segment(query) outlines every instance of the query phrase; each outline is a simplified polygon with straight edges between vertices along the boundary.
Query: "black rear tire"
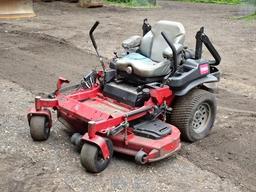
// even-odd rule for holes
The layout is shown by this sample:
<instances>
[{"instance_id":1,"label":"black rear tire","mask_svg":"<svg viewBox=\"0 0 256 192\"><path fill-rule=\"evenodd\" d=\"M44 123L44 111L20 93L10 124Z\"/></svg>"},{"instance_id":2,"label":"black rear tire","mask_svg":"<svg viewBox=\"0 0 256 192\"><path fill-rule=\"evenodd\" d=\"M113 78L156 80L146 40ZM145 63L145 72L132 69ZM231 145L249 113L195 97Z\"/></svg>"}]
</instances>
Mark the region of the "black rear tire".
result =
<instances>
[{"instance_id":1,"label":"black rear tire","mask_svg":"<svg viewBox=\"0 0 256 192\"><path fill-rule=\"evenodd\" d=\"M200 89L194 89L184 96L175 98L174 103L172 107L173 109L172 113L168 116L167 120L181 131L181 138L186 141L193 142L200 140L206 137L210 132L214 124L215 119L216 115L216 100L215 95L207 91Z\"/></svg>"},{"instance_id":2,"label":"black rear tire","mask_svg":"<svg viewBox=\"0 0 256 192\"><path fill-rule=\"evenodd\" d=\"M48 126L48 122L46 117L44 116L32 116L30 120L30 132L31 136L34 141L43 141L48 139L50 134L50 128Z\"/></svg>"},{"instance_id":3,"label":"black rear tire","mask_svg":"<svg viewBox=\"0 0 256 192\"><path fill-rule=\"evenodd\" d=\"M111 160L113 155L113 145L111 141L112 140L106 139L110 153L110 157L108 159L104 159L101 151L99 147L93 144L89 143L84 143L83 147L82 148L80 156L80 160L82 165L88 172L97 173L101 172L102 171L107 167Z\"/></svg>"}]
</instances>

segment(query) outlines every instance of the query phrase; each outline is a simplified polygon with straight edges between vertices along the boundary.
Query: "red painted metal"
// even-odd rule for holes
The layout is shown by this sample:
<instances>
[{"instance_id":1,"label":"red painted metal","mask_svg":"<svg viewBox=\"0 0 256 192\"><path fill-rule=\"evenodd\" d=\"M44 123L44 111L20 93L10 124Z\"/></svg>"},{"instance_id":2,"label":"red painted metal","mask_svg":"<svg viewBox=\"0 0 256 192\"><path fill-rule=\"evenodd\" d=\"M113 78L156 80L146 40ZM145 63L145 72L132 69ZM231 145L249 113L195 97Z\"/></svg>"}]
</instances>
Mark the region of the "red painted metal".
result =
<instances>
[{"instance_id":1,"label":"red painted metal","mask_svg":"<svg viewBox=\"0 0 256 192\"><path fill-rule=\"evenodd\" d=\"M92 121L89 122L88 131L89 138L93 138L96 134L98 132L102 130L107 130L105 131L112 129L110 128L114 128L122 123L122 122L127 121L131 121L135 119L137 119L143 116L147 113L147 111L142 112L131 116L128 116L128 113L125 113L119 116L114 118L110 118L106 120L96 121L98 122ZM145 108L145 110L147 109L149 111L150 108L149 108L143 107L139 109L143 110Z\"/></svg>"},{"instance_id":2,"label":"red painted metal","mask_svg":"<svg viewBox=\"0 0 256 192\"><path fill-rule=\"evenodd\" d=\"M88 134L86 132L82 138L84 142L92 143L99 147L101 149L103 156L104 159L108 159L110 156L110 152L106 141L103 137L95 135L93 138L89 138Z\"/></svg>"},{"instance_id":3,"label":"red painted metal","mask_svg":"<svg viewBox=\"0 0 256 192\"><path fill-rule=\"evenodd\" d=\"M43 109L44 108L51 108L58 107L59 105L58 100L56 99L44 99L40 97L36 97L35 100L35 107L36 111L39 111Z\"/></svg>"},{"instance_id":4,"label":"red painted metal","mask_svg":"<svg viewBox=\"0 0 256 192\"><path fill-rule=\"evenodd\" d=\"M75 90L71 93L65 96L60 90L63 83L68 83L68 80L60 77L57 84L57 89L55 93L56 97L53 99L45 99L38 97L35 100L35 109L30 110L28 117L29 122L33 115L45 115L51 123L51 112L46 108L52 108L58 111L58 116L62 118L70 124L76 131L80 130L85 133L82 138L82 141L92 143L96 145L100 148L105 159L109 158L109 152L107 144L104 137L108 137L107 132L126 122L141 118L147 114L151 113L156 105L160 106L164 104L170 105L174 97L174 95L168 86L153 88L150 91L151 98L146 102L143 107L133 107L104 96L99 84L96 83L91 89L83 89ZM149 162L159 160L168 156L180 148L180 131L175 127L171 125L172 127L172 133L160 139L156 140L142 137L134 135L132 129L128 127L118 134L110 137L114 145L116 151L130 155L136 155L137 152L141 150L148 154L146 161ZM99 71L98 76L103 75ZM88 128L83 126L88 124Z\"/></svg>"},{"instance_id":5,"label":"red painted metal","mask_svg":"<svg viewBox=\"0 0 256 192\"><path fill-rule=\"evenodd\" d=\"M55 92L56 95L58 95L63 83L69 83L70 81L62 77L59 77L58 81L57 82L57 90Z\"/></svg>"},{"instance_id":6,"label":"red painted metal","mask_svg":"<svg viewBox=\"0 0 256 192\"><path fill-rule=\"evenodd\" d=\"M64 97L59 100L59 110L64 111L70 115L81 119L88 122L89 121L95 121L106 120L111 116L107 113L102 111L100 111L86 104L86 102L81 102L77 100L70 98Z\"/></svg>"},{"instance_id":7,"label":"red painted metal","mask_svg":"<svg viewBox=\"0 0 256 192\"><path fill-rule=\"evenodd\" d=\"M125 135L125 131L115 136L110 137L114 145L114 150L118 152L133 156L135 156L138 151L143 150L147 155L146 161L151 162L162 159L162 157L166 157L165 158L169 156L174 152L180 149L180 131L175 127L171 125L172 129L172 133L160 139L152 139L138 136L133 134L131 127L128 132L127 141L129 142L125 143L124 141Z\"/></svg>"},{"instance_id":8,"label":"red painted metal","mask_svg":"<svg viewBox=\"0 0 256 192\"><path fill-rule=\"evenodd\" d=\"M199 69L200 67L200 74L203 75L209 74L210 70L209 68L209 64L207 63L203 64L200 64Z\"/></svg>"},{"instance_id":9,"label":"red painted metal","mask_svg":"<svg viewBox=\"0 0 256 192\"><path fill-rule=\"evenodd\" d=\"M46 109L43 109L39 111L38 112L35 108L31 108L28 113L27 116L27 118L30 125L30 121L33 115L34 116L45 116L47 118L48 122L48 127L51 128L52 126L52 118L50 110L45 108Z\"/></svg>"},{"instance_id":10,"label":"red painted metal","mask_svg":"<svg viewBox=\"0 0 256 192\"><path fill-rule=\"evenodd\" d=\"M160 87L156 89L151 89L150 94L153 100L157 105L161 105L165 101L169 103L170 100L172 96L172 92L168 86L163 86L165 87Z\"/></svg>"},{"instance_id":11,"label":"red painted metal","mask_svg":"<svg viewBox=\"0 0 256 192\"><path fill-rule=\"evenodd\" d=\"M89 98L93 98L97 96L97 95L100 91L100 87L98 84L96 85L91 89L85 90L81 90L70 95L66 96L65 97L67 98L71 98L76 100L81 101L85 100ZM63 98L63 97L65 96L61 97Z\"/></svg>"}]
</instances>

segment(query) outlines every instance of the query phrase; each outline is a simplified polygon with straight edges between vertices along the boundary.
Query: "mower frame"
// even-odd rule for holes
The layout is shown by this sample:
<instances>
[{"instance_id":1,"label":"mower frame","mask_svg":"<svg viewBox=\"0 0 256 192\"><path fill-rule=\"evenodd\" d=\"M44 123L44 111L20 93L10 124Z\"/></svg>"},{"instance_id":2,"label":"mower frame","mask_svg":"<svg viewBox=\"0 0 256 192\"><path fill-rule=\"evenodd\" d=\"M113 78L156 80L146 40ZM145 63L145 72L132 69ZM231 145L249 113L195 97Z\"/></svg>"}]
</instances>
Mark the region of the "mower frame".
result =
<instances>
[{"instance_id":1,"label":"mower frame","mask_svg":"<svg viewBox=\"0 0 256 192\"><path fill-rule=\"evenodd\" d=\"M196 39L196 47L195 58L189 60L178 67L177 53L173 44L169 41L164 32L161 33L163 37L173 52L175 70L164 77L162 82L149 83L142 86L147 89L148 98L143 101L143 105L139 106L126 104L121 97L119 100L114 97L108 96L103 87L103 86L111 81L113 74L113 70L108 71L97 49L97 45L93 36L93 32L99 24L97 21L91 29L89 34L93 45L99 58L103 70L97 72L93 71L84 77L80 84L62 88L64 83L70 83L67 79L60 76L56 84L57 89L46 98L36 97L34 107L30 109L27 116L29 124L34 116L39 116L46 117L46 122L44 126L48 129L52 127L52 117L50 109L56 110L59 120L65 125L73 130L75 134L80 133L78 137L72 139L79 146L86 146L86 143L97 148L105 161L112 157L113 150L125 154L135 156L135 160L142 164L157 161L170 156L181 148L180 138L180 129L166 122L165 124L167 113L172 111L174 100L177 97L186 95L193 90L197 88L204 88L204 83L215 82L219 81L219 72L216 67L220 62L221 58L209 39L204 33L204 27L197 32ZM144 136L135 133L133 123L139 121L150 121L157 126L156 120L161 121L164 126L170 131L166 134L160 134L159 138L152 138L148 135ZM213 56L214 61L208 61L201 59L203 43ZM206 94L201 92L197 96L197 100L203 99L207 102ZM90 171L97 172L101 172L104 168L96 169L93 164ZM182 67L190 68L189 70L175 76L176 72L182 72ZM215 100L210 97L212 103L215 107ZM186 111L186 107L179 105ZM86 83L83 88L82 82ZM33 126L33 130L38 129ZM39 138L49 138L45 136ZM95 148L90 149L95 152ZM108 162L103 165L107 166ZM209 128L210 131L213 124Z\"/></svg>"},{"instance_id":2,"label":"mower frame","mask_svg":"<svg viewBox=\"0 0 256 192\"><path fill-rule=\"evenodd\" d=\"M35 107L30 110L28 114L28 118L29 124L32 116L45 116L50 123L48 124L49 128L52 126L52 119L49 107L61 113L65 113L67 117L88 122L88 127L81 139L82 143L86 142L95 144L101 149L104 159L109 158L110 153L104 137L108 137L113 141L115 150L129 155L133 154L133 155L142 149L146 150L148 154L146 161L149 162L155 161L169 156L180 148L180 140L179 138L180 134L177 128L172 125L172 134L164 139L163 141L159 140L161 142L153 147L153 143L148 143L149 140L134 135L129 127L129 122L133 120L138 119L146 115L154 112L154 106L169 105L174 97L174 95L168 86L160 87L151 91L151 96L152 98L147 101L143 107L132 107L105 96L101 93L99 84L95 84L94 87L88 90L76 91L68 95L61 94L61 87L63 83L69 83L66 79L60 77L57 83L57 88L55 92L56 96L54 99L35 97ZM115 104L123 108L124 112L113 117L106 112L100 111L83 102L90 98L94 98L93 103L108 105L111 103ZM123 134L118 134L114 131L121 128L122 124L126 124L117 132ZM120 145L117 144L123 142L124 144Z\"/></svg>"}]
</instances>

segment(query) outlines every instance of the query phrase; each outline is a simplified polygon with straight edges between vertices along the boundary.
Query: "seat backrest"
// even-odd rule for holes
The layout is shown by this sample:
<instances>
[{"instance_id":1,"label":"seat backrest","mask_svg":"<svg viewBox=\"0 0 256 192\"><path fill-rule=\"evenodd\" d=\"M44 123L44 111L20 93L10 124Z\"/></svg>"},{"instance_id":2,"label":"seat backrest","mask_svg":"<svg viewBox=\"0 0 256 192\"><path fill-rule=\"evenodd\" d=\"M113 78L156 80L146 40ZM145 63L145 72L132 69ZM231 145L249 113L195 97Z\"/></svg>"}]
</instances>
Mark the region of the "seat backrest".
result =
<instances>
[{"instance_id":1,"label":"seat backrest","mask_svg":"<svg viewBox=\"0 0 256 192\"><path fill-rule=\"evenodd\" d=\"M181 23L177 22L170 21L164 20L160 20L152 27L151 31L150 31L142 38L140 46L140 52L145 56L153 60L154 61L159 62L163 60L163 51L168 47L169 47L165 40L164 39L161 34L161 32L165 32L167 36L168 39L173 43L178 43L183 45L183 44L185 40L185 31L184 27Z\"/></svg>"}]
</instances>

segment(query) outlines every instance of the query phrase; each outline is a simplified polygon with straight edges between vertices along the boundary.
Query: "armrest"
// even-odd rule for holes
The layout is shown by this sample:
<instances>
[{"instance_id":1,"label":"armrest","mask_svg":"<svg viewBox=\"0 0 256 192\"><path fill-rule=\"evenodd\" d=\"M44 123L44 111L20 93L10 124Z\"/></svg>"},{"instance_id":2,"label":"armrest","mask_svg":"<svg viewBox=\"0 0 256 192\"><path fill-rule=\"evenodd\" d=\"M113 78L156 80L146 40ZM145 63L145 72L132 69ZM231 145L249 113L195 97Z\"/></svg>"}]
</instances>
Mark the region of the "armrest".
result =
<instances>
[{"instance_id":1,"label":"armrest","mask_svg":"<svg viewBox=\"0 0 256 192\"><path fill-rule=\"evenodd\" d=\"M131 36L131 37L127 39L122 42L122 47L126 49L130 49L140 46L141 41L142 37L137 35L133 36Z\"/></svg>"},{"instance_id":2,"label":"armrest","mask_svg":"<svg viewBox=\"0 0 256 192\"><path fill-rule=\"evenodd\" d=\"M173 55L173 53L170 47L167 47L163 52L163 57L171 58ZM176 49L178 55L183 49L183 45L178 43L174 43L174 46Z\"/></svg>"}]
</instances>

